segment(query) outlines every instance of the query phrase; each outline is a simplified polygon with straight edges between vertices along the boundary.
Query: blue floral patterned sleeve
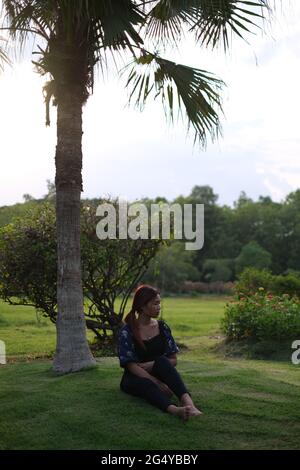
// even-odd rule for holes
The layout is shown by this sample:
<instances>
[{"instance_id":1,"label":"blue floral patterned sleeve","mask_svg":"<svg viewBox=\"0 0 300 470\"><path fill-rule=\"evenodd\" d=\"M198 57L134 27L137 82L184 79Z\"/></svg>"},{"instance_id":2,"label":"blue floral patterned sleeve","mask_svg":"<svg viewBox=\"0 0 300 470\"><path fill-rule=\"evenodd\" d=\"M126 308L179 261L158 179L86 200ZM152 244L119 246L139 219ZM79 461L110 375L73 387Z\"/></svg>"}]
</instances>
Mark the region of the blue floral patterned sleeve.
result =
<instances>
[{"instance_id":1,"label":"blue floral patterned sleeve","mask_svg":"<svg viewBox=\"0 0 300 470\"><path fill-rule=\"evenodd\" d=\"M165 350L164 355L168 356L169 355L180 352L180 351L172 335L171 330L167 324L162 320L161 323L163 332L164 332L166 339L166 346Z\"/></svg>"},{"instance_id":2,"label":"blue floral patterned sleeve","mask_svg":"<svg viewBox=\"0 0 300 470\"><path fill-rule=\"evenodd\" d=\"M126 324L120 331L118 337L118 355L120 363L120 367L124 367L127 363L132 362L139 362L139 359L136 353L134 344L131 332Z\"/></svg>"}]
</instances>

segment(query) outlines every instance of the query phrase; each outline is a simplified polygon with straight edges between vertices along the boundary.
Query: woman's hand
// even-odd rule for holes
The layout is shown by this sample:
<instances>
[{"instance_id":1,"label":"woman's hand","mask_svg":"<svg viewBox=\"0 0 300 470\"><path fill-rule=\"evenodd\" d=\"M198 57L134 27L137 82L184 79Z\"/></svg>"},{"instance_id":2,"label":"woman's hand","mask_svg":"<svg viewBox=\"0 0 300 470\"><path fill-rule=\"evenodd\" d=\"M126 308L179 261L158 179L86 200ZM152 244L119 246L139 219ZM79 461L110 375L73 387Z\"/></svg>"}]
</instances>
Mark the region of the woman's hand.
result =
<instances>
[{"instance_id":1,"label":"woman's hand","mask_svg":"<svg viewBox=\"0 0 300 470\"><path fill-rule=\"evenodd\" d=\"M165 393L168 397L172 397L173 393L168 386L164 383L160 381L160 380L153 376L151 376L151 380L155 383L156 383L163 393ZM138 366L149 373L151 372L154 364L154 361L149 361L151 362L137 363Z\"/></svg>"},{"instance_id":2,"label":"woman's hand","mask_svg":"<svg viewBox=\"0 0 300 470\"><path fill-rule=\"evenodd\" d=\"M164 394L168 396L170 399L173 395L173 393L168 386L164 383L157 379L156 378L155 382Z\"/></svg>"}]
</instances>

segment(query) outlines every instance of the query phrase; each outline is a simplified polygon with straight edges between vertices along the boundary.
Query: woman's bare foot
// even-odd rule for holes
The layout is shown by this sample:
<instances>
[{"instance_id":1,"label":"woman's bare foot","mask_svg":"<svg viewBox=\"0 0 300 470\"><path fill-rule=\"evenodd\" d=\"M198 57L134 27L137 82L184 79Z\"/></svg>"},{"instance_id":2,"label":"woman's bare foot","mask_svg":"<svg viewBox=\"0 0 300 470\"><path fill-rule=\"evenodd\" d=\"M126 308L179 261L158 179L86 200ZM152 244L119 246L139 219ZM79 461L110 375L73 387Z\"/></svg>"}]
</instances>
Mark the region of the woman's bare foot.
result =
<instances>
[{"instance_id":1,"label":"woman's bare foot","mask_svg":"<svg viewBox=\"0 0 300 470\"><path fill-rule=\"evenodd\" d=\"M169 413L177 416L183 420L186 421L188 420L189 416L193 416L189 413L192 413L192 407L188 405L186 406L178 407L174 405L170 405L167 409L167 413L168 411Z\"/></svg>"},{"instance_id":2,"label":"woman's bare foot","mask_svg":"<svg viewBox=\"0 0 300 470\"><path fill-rule=\"evenodd\" d=\"M188 406L190 408L189 412L189 416L199 416L203 414L203 412L201 411L195 406L191 397L188 393L185 393L181 398L181 405L184 407Z\"/></svg>"},{"instance_id":3,"label":"woman's bare foot","mask_svg":"<svg viewBox=\"0 0 300 470\"><path fill-rule=\"evenodd\" d=\"M203 414L203 412L198 409L194 406L195 407L190 407L191 409L189 412L189 416L199 416Z\"/></svg>"}]
</instances>

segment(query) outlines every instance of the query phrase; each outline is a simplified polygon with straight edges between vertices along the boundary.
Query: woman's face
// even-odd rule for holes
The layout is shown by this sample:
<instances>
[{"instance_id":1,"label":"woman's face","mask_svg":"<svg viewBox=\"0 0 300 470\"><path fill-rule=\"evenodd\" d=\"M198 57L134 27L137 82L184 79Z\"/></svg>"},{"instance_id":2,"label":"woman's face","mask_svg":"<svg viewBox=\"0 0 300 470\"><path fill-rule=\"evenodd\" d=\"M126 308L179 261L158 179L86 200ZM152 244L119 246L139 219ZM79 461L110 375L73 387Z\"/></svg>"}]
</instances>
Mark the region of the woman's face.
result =
<instances>
[{"instance_id":1,"label":"woman's face","mask_svg":"<svg viewBox=\"0 0 300 470\"><path fill-rule=\"evenodd\" d=\"M151 300L142 308L142 312L146 315L154 318L158 317L160 313L161 303L160 295L158 294L156 297Z\"/></svg>"}]
</instances>

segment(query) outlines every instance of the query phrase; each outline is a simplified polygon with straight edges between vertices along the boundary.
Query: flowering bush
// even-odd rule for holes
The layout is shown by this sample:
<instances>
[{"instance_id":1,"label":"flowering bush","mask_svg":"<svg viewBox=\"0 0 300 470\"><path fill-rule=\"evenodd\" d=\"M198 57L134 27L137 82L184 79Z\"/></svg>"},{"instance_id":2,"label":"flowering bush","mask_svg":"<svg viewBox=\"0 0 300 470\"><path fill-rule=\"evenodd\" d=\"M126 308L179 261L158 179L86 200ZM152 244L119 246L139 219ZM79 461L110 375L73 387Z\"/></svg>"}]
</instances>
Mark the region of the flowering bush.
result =
<instances>
[{"instance_id":1,"label":"flowering bush","mask_svg":"<svg viewBox=\"0 0 300 470\"><path fill-rule=\"evenodd\" d=\"M237 281L234 286L235 293L245 297L250 296L257 291L260 286L264 287L265 290L275 295L289 294L291 296L297 295L300 299L300 276L296 274L274 275L269 271L265 269L263 270L259 270L255 268L246 268L239 276Z\"/></svg>"},{"instance_id":2,"label":"flowering bush","mask_svg":"<svg viewBox=\"0 0 300 470\"><path fill-rule=\"evenodd\" d=\"M225 316L222 320L222 329L229 340L238 340L248 338L260 340L274 340L278 341L295 338L300 336L300 301L298 297L285 294L280 296L269 293L261 286L258 291L249 296L244 296L240 293L236 293L235 299L226 304L225 311Z\"/></svg>"}]
</instances>

